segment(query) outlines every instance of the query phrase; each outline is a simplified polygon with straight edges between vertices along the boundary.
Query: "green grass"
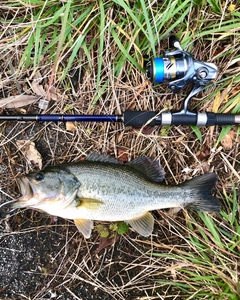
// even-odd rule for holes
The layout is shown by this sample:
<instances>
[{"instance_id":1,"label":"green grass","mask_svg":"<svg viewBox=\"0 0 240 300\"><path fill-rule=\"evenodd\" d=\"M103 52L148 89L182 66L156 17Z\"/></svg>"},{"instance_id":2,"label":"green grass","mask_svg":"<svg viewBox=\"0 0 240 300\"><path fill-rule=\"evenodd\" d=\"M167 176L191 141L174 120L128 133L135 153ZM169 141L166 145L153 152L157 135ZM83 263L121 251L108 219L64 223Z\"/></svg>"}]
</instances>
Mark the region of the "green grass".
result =
<instances>
[{"instance_id":1,"label":"green grass","mask_svg":"<svg viewBox=\"0 0 240 300\"><path fill-rule=\"evenodd\" d=\"M221 212L220 216L214 217L208 214L200 213L195 216L191 215L188 220L187 240L191 249L181 251L181 254L152 253L153 256L160 257L164 257L174 261L175 270L177 274L175 278L169 281L161 280L157 280L158 283L169 288L174 288L182 291L185 295L185 299L239 299L240 295L239 271L240 228L236 189L232 198L225 194L225 198L226 210Z\"/></svg>"}]
</instances>

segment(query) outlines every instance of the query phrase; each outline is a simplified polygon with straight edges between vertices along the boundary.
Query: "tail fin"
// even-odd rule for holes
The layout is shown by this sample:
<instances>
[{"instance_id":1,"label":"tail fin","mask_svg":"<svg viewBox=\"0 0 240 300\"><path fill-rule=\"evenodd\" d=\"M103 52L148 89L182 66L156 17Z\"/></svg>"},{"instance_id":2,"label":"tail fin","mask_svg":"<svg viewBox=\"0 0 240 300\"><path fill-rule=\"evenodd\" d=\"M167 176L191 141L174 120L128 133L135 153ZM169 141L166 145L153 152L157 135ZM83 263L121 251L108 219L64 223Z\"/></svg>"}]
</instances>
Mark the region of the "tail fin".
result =
<instances>
[{"instance_id":1,"label":"tail fin","mask_svg":"<svg viewBox=\"0 0 240 300\"><path fill-rule=\"evenodd\" d=\"M210 174L205 174L197 177L181 185L182 187L187 189L191 191L192 202L190 203L186 203L186 207L197 211L210 212L219 212L221 207L221 204L219 200L213 196L212 197L211 191L215 185L215 184L218 179L217 175L214 173L208 173Z\"/></svg>"}]
</instances>

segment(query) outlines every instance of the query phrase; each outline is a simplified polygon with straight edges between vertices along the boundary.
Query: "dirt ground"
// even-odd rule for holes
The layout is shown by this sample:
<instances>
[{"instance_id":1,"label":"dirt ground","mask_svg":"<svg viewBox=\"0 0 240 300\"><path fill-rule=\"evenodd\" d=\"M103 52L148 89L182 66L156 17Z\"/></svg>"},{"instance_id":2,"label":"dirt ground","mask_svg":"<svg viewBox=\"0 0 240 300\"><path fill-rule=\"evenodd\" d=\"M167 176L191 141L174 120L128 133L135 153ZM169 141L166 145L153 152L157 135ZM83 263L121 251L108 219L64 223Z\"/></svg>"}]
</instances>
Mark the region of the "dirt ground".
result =
<instances>
[{"instance_id":1,"label":"dirt ground","mask_svg":"<svg viewBox=\"0 0 240 300\"><path fill-rule=\"evenodd\" d=\"M90 240L85 240L77 230L73 222L50 216L40 212L24 209L8 214L2 214L0 224L0 299L60 299L64 300L77 299L107 299L161 299L160 295L167 299L175 299L175 295L179 291L155 284L158 277L158 269L162 270L168 267L174 262L170 259L159 259L151 257L151 253L155 251L163 253L170 251L173 246L179 249L188 247L186 241L188 234L186 230L181 227L185 222L186 216L180 212L172 218L164 211L154 213L156 221L154 233L152 238L140 238L131 228L126 235L116 236L111 240L100 237L95 230ZM53 161L59 164L69 150L66 144L75 145L75 135L68 136L60 131L65 129L63 124L48 124L4 123L4 137L10 134L16 138L20 135L22 139L35 139L36 146L43 158L44 165L48 164ZM16 147L8 142L5 147L1 148L2 153L1 174L2 203L10 199L8 195L17 198L20 194L13 175L19 174L20 167L26 169L26 162L19 160ZM225 174L220 158L216 156L212 164L220 173ZM168 157L174 167L174 156L168 147ZM172 278L167 271L166 276L160 275L167 280ZM188 165L192 164L193 158L189 156ZM168 173L169 183L175 184ZM38 134L44 128L44 132L39 139ZM56 149L53 158L51 150ZM49 135L46 143L45 133ZM179 295L178 300L186 298ZM74 153L70 152L69 161ZM38 168L32 165L33 169Z\"/></svg>"}]
</instances>

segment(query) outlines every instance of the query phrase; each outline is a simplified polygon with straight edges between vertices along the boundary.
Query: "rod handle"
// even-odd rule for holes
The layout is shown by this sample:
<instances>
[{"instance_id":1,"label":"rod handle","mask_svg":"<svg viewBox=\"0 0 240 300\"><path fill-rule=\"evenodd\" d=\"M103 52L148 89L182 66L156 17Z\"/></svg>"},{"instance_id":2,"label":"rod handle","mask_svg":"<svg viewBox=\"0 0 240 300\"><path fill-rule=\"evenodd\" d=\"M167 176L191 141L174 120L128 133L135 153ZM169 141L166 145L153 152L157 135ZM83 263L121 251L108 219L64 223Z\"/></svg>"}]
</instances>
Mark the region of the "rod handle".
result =
<instances>
[{"instance_id":1,"label":"rod handle","mask_svg":"<svg viewBox=\"0 0 240 300\"><path fill-rule=\"evenodd\" d=\"M140 127L144 125L149 126L151 126L160 125L161 123L158 117L156 119L156 115L157 113L153 111L130 111L130 110L124 112L124 125L127 126Z\"/></svg>"},{"instance_id":2,"label":"rod handle","mask_svg":"<svg viewBox=\"0 0 240 300\"><path fill-rule=\"evenodd\" d=\"M207 112L207 126L218 125L223 125L221 126L227 125L231 125L235 124L235 115L231 114L226 114Z\"/></svg>"},{"instance_id":3,"label":"rod handle","mask_svg":"<svg viewBox=\"0 0 240 300\"><path fill-rule=\"evenodd\" d=\"M191 112L186 113L176 112L165 112L158 114L152 111L125 111L123 117L123 121L125 126L140 127L144 125L148 126L167 125L188 125L207 126L222 125L220 126L239 124L240 120L240 115L206 112L202 113L198 112L195 113Z\"/></svg>"}]
</instances>

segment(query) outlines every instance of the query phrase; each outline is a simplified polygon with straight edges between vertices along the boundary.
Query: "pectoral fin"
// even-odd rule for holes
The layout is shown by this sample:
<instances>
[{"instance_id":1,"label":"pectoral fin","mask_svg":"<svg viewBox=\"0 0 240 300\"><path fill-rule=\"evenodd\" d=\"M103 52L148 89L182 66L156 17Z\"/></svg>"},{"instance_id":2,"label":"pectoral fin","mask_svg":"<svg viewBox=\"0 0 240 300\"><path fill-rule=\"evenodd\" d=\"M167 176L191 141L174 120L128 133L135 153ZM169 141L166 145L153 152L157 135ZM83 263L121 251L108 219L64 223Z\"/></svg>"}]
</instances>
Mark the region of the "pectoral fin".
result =
<instances>
[{"instance_id":1,"label":"pectoral fin","mask_svg":"<svg viewBox=\"0 0 240 300\"><path fill-rule=\"evenodd\" d=\"M88 198L78 198L76 199L77 205L77 207L83 207L87 209L93 210L97 210L100 206L104 204L102 201L94 199Z\"/></svg>"},{"instance_id":2,"label":"pectoral fin","mask_svg":"<svg viewBox=\"0 0 240 300\"><path fill-rule=\"evenodd\" d=\"M90 238L92 229L93 229L93 222L92 220L84 219L75 219L74 221L76 226L81 233L86 237L84 238Z\"/></svg>"},{"instance_id":3,"label":"pectoral fin","mask_svg":"<svg viewBox=\"0 0 240 300\"><path fill-rule=\"evenodd\" d=\"M133 229L143 236L148 237L152 233L154 225L154 219L151 213L149 212L148 212L143 215L143 216L133 219L125 221L127 223L131 225Z\"/></svg>"}]
</instances>

